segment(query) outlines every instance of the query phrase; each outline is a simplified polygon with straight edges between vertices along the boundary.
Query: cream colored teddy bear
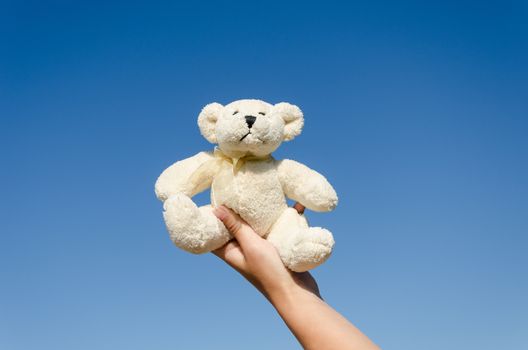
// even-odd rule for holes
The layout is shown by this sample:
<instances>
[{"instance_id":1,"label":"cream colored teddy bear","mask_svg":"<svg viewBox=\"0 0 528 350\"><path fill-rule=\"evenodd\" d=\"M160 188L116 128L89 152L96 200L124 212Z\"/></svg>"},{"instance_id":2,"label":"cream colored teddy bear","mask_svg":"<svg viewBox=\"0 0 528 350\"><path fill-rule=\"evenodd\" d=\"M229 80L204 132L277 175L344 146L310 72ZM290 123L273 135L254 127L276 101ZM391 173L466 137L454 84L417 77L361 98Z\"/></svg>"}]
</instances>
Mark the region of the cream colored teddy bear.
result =
<instances>
[{"instance_id":1,"label":"cream colored teddy bear","mask_svg":"<svg viewBox=\"0 0 528 350\"><path fill-rule=\"evenodd\" d=\"M224 205L235 211L260 235L268 240L276 247L285 266L294 271L300 272L315 268L330 256L334 242L332 235L328 230L317 227L309 227L304 215L299 215L295 209L288 207L286 197L298 202L313 211L326 212L335 209L338 200L336 193L325 177L302 164L292 160L276 160L270 155L284 141L288 141L300 134L304 123L303 114L298 107L287 103L270 104L263 101L246 99L235 101L225 106L218 103L211 103L204 107L198 118L198 125L203 136L210 142L218 145L213 152L201 152L192 157L175 163L162 173L155 184L155 191L158 198L164 202L164 219L172 240L178 247L193 253L205 253L219 248L232 238L222 223L212 213L212 207ZM211 187L211 205L198 207L190 198Z\"/></svg>"}]
</instances>

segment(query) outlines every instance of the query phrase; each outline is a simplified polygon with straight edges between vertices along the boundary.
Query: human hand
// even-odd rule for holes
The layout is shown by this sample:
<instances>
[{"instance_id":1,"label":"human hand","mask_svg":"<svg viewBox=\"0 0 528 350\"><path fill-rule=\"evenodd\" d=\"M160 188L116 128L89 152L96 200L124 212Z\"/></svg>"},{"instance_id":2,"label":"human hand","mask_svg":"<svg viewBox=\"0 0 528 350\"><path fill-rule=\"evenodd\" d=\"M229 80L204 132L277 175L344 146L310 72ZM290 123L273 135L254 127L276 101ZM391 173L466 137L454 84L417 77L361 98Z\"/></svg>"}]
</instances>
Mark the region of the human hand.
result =
<instances>
[{"instance_id":1,"label":"human hand","mask_svg":"<svg viewBox=\"0 0 528 350\"><path fill-rule=\"evenodd\" d=\"M213 210L214 214L221 220L235 239L213 252L241 274L270 300L293 292L300 287L320 297L318 287L316 282L309 272L297 273L291 271L285 267L275 247L269 242L261 237L245 222L236 214L225 206L221 206ZM304 211L304 206L298 203L293 206L300 214Z\"/></svg>"},{"instance_id":2,"label":"human hand","mask_svg":"<svg viewBox=\"0 0 528 350\"><path fill-rule=\"evenodd\" d=\"M320 350L348 349L361 350L380 350L361 331L321 299L316 282L308 272L296 273L289 270L284 266L278 252L272 244L258 235L254 230L237 215L228 208L222 206L217 208L213 212L224 224L235 239L213 252L241 274L267 297L304 349L311 350L315 349ZM298 203L293 206L300 213L304 212L304 206Z\"/></svg>"}]
</instances>

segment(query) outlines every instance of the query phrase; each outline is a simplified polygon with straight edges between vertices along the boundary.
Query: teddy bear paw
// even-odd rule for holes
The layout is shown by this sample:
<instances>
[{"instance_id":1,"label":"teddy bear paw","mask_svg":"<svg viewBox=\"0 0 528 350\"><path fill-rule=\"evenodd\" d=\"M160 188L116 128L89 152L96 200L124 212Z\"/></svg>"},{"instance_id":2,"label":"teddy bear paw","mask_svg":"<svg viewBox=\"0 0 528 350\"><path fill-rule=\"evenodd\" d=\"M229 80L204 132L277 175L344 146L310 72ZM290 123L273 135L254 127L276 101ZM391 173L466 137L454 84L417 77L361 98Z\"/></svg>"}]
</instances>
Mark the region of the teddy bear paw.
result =
<instances>
[{"instance_id":1,"label":"teddy bear paw","mask_svg":"<svg viewBox=\"0 0 528 350\"><path fill-rule=\"evenodd\" d=\"M168 198L164 203L164 210L163 214L168 232L171 239L177 246L185 250L198 253L204 244L202 239L193 228L193 224L196 226L200 221L199 219L200 213L195 203L188 197L182 194L176 194Z\"/></svg>"},{"instance_id":2,"label":"teddy bear paw","mask_svg":"<svg viewBox=\"0 0 528 350\"><path fill-rule=\"evenodd\" d=\"M288 268L296 272L303 272L314 268L321 264L328 259L331 254L334 243L333 235L326 229L318 227L312 227L301 230L291 246L291 252L289 261L287 263Z\"/></svg>"},{"instance_id":3,"label":"teddy bear paw","mask_svg":"<svg viewBox=\"0 0 528 350\"><path fill-rule=\"evenodd\" d=\"M212 213L210 207L202 207L198 208L194 202L188 197L183 194L177 194L171 196L165 201L163 214L169 235L175 245L189 252L199 254L211 251L225 244L230 238L229 234L225 228Z\"/></svg>"},{"instance_id":4,"label":"teddy bear paw","mask_svg":"<svg viewBox=\"0 0 528 350\"><path fill-rule=\"evenodd\" d=\"M190 212L197 209L196 204L187 196L181 193L177 193L170 196L163 204L163 208L165 212L172 211L176 209L180 210L182 209L188 212Z\"/></svg>"}]
</instances>

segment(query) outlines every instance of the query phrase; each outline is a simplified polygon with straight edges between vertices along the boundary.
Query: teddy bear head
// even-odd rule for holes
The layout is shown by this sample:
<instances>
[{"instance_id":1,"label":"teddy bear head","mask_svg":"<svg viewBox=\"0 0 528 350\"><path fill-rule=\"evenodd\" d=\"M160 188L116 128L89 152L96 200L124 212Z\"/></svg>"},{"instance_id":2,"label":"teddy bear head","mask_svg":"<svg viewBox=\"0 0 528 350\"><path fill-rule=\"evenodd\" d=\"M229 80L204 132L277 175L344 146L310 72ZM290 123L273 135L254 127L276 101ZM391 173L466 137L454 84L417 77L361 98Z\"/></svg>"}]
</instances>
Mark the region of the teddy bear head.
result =
<instances>
[{"instance_id":1,"label":"teddy bear head","mask_svg":"<svg viewBox=\"0 0 528 350\"><path fill-rule=\"evenodd\" d=\"M301 133L304 122L302 111L297 106L283 102L273 105L260 100L250 99L244 99L232 102L224 106L218 103L212 103L205 106L198 117L198 125L203 136L210 142L216 144L227 156L239 158L246 155L265 156L277 149L283 141L289 141Z\"/></svg>"}]
</instances>

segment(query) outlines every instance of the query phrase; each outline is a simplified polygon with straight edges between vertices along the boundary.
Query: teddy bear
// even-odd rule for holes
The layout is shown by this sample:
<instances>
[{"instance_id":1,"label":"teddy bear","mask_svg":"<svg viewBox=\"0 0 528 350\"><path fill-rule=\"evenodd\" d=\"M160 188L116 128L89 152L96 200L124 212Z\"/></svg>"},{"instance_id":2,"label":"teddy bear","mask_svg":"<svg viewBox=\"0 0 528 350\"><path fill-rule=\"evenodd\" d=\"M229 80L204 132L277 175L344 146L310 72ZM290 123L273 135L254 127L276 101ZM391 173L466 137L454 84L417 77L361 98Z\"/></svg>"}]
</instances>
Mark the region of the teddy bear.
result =
<instances>
[{"instance_id":1,"label":"teddy bear","mask_svg":"<svg viewBox=\"0 0 528 350\"><path fill-rule=\"evenodd\" d=\"M212 152L201 152L191 157L175 163L162 172L155 184L155 194L163 203L163 216L171 239L178 248L197 254L209 252L226 244L232 237L223 224L212 212L213 208L223 205L233 210L260 235L275 246L285 266L295 272L307 271L321 264L330 256L334 243L333 236L327 229L309 226L305 216L287 205L287 198L298 202L312 211L325 212L333 210L338 202L337 194L324 176L300 163L289 159L277 160L270 155L285 141L290 141L301 133L304 123L303 113L298 106L283 102L273 105L258 99L244 99L232 102L224 106L216 102L205 105L198 117L198 124L201 134L210 142L217 145ZM199 207L192 201L192 197L210 187L211 204Z\"/></svg>"}]
</instances>

